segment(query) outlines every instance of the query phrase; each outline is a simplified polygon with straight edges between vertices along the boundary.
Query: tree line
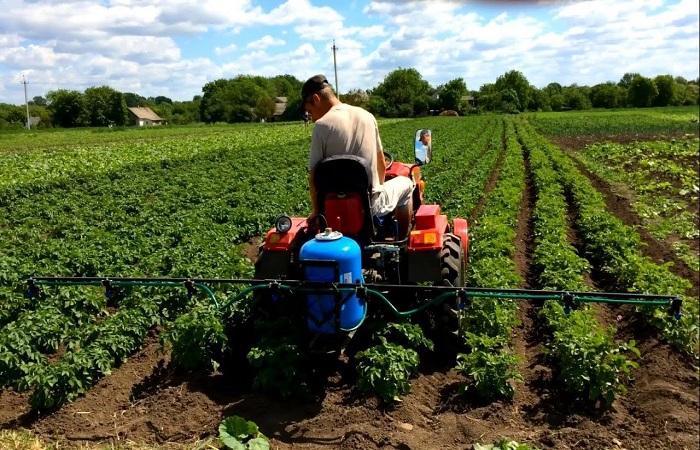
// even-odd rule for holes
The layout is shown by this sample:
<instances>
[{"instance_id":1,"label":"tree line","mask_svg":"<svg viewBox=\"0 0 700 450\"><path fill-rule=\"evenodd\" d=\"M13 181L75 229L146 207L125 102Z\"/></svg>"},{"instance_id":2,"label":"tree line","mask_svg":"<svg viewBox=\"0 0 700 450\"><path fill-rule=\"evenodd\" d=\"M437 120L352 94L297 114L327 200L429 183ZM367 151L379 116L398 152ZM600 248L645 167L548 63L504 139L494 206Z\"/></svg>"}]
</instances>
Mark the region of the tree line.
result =
<instances>
[{"instance_id":1,"label":"tree line","mask_svg":"<svg viewBox=\"0 0 700 450\"><path fill-rule=\"evenodd\" d=\"M559 111L598 108L612 108L693 105L700 104L700 79L690 80L665 74L650 78L635 73L625 73L618 82L611 81L590 86L570 85L566 86L553 82L542 88L534 87L520 71L512 70L498 77L495 82L482 85L477 91L469 91L462 77L434 87L414 68L399 68L389 73L376 87L367 90L355 89L340 95L344 102L364 107L376 115L383 117L412 117L433 114L463 114L487 112ZM129 92L122 93L108 86L90 87L83 92L63 89L48 92L45 97L36 95L29 104L30 116L39 118L39 127L122 126L130 124L127 107L147 106L168 122L174 124L259 121L264 119L295 120L300 118L300 93L302 82L290 74L271 77L241 75L231 79L219 79L205 84L201 94L188 101L174 101L165 96L145 97ZM27 123L25 107L0 103L0 128L21 127ZM280 96L286 100L286 108L282 114L274 116Z\"/></svg>"}]
</instances>

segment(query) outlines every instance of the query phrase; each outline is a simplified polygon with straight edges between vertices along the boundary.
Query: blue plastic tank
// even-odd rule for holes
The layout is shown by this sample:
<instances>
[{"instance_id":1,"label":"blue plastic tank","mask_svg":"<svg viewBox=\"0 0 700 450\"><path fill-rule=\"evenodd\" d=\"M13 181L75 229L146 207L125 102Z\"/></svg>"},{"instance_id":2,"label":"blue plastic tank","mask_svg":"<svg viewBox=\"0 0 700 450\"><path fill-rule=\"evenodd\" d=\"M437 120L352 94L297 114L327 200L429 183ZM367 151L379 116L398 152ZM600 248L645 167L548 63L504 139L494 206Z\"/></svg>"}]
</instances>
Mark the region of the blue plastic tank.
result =
<instances>
[{"instance_id":1,"label":"blue plastic tank","mask_svg":"<svg viewBox=\"0 0 700 450\"><path fill-rule=\"evenodd\" d=\"M344 236L339 232L328 229L324 232L317 234L315 238L304 244L300 251L300 260L304 269L304 280L320 282L329 282L352 283L364 282L362 275L362 257L360 247L354 240ZM310 331L319 333L330 334L343 330L350 330L360 325L366 315L366 302L350 292L343 292L338 318L336 314L337 295L331 293L315 294L307 294L307 302L308 314L307 325Z\"/></svg>"}]
</instances>

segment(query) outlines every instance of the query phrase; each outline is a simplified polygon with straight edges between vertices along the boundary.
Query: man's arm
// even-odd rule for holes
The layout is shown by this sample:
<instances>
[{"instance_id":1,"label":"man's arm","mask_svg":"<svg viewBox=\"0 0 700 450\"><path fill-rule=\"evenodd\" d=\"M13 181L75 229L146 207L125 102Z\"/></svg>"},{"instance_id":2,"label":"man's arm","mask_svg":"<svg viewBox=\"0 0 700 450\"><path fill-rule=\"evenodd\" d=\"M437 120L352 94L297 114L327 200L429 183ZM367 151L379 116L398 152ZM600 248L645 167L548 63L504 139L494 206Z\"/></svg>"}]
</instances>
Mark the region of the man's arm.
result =
<instances>
[{"instance_id":1,"label":"man's arm","mask_svg":"<svg viewBox=\"0 0 700 450\"><path fill-rule=\"evenodd\" d=\"M378 175L379 183L384 184L385 177L386 171L386 167L383 149L379 133L378 126L375 119L374 127L375 125L376 141L376 145L377 149L376 160L377 158L376 164Z\"/></svg>"},{"instance_id":2,"label":"man's arm","mask_svg":"<svg viewBox=\"0 0 700 450\"><path fill-rule=\"evenodd\" d=\"M309 180L308 180L310 192L311 201L312 209L311 217L318 215L319 211L319 207L318 203L317 194L314 178L315 168L309 172Z\"/></svg>"},{"instance_id":3,"label":"man's arm","mask_svg":"<svg viewBox=\"0 0 700 450\"><path fill-rule=\"evenodd\" d=\"M316 165L325 157L325 140L326 136L325 129L322 125L317 123L313 130L309 158L309 176L308 180L312 209L311 217L318 215L320 211L320 205L318 205L317 196L317 192L314 179L315 169Z\"/></svg>"},{"instance_id":4,"label":"man's arm","mask_svg":"<svg viewBox=\"0 0 700 450\"><path fill-rule=\"evenodd\" d=\"M377 171L380 184L384 184L385 177L386 171L386 167L385 160L382 148L380 146L377 150L377 156L376 154L377 162Z\"/></svg>"}]
</instances>

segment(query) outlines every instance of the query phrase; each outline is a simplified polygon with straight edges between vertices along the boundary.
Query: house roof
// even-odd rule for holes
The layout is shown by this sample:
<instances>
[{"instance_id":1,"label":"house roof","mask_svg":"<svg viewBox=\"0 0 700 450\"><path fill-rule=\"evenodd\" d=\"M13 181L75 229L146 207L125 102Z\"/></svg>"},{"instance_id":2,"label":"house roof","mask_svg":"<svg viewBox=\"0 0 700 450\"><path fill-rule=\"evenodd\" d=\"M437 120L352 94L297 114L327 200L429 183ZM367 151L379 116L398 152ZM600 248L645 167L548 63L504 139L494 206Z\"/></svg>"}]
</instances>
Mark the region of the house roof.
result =
<instances>
[{"instance_id":1,"label":"house roof","mask_svg":"<svg viewBox=\"0 0 700 450\"><path fill-rule=\"evenodd\" d=\"M273 116L281 116L284 112L286 109L288 100L287 97L275 97L275 107L274 111Z\"/></svg>"},{"instance_id":2,"label":"house roof","mask_svg":"<svg viewBox=\"0 0 700 450\"><path fill-rule=\"evenodd\" d=\"M162 121L164 120L148 107L128 107L129 111L133 113L138 119L142 119L154 121Z\"/></svg>"}]
</instances>

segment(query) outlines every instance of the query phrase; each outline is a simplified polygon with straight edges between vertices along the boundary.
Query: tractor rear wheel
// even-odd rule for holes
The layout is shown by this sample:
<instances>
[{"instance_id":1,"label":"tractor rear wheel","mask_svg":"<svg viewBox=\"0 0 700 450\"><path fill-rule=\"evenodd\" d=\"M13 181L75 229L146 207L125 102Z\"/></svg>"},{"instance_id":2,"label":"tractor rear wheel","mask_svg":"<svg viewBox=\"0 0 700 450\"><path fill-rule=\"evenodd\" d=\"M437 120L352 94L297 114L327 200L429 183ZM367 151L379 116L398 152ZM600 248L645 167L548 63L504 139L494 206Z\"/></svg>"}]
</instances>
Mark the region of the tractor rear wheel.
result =
<instances>
[{"instance_id":1,"label":"tractor rear wheel","mask_svg":"<svg viewBox=\"0 0 700 450\"><path fill-rule=\"evenodd\" d=\"M453 234L449 233L444 235L443 246L440 257L441 279L441 285L445 286L460 287L464 286L463 259L461 244L459 237ZM457 341L460 335L459 322L459 311L456 298L454 298L442 303L438 320L446 335L449 334L448 339Z\"/></svg>"}]
</instances>

